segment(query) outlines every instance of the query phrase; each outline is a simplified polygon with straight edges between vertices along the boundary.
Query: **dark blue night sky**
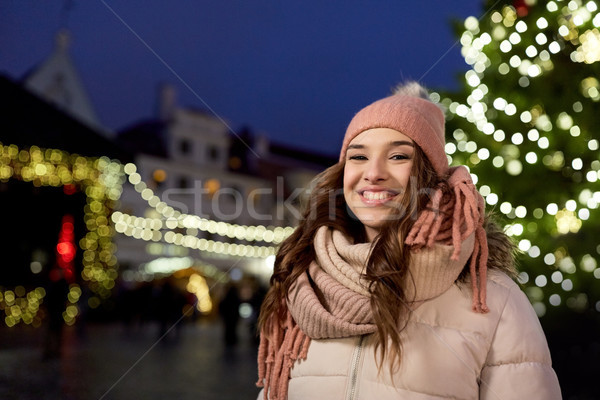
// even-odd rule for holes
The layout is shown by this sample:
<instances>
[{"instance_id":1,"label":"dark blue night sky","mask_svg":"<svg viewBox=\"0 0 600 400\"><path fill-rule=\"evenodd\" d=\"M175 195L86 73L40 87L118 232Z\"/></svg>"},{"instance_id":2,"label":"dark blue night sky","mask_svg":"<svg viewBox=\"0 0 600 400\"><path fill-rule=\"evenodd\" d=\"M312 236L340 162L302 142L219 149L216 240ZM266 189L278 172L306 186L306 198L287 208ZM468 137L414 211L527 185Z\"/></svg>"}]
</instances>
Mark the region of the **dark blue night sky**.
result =
<instances>
[{"instance_id":1,"label":"dark blue night sky","mask_svg":"<svg viewBox=\"0 0 600 400\"><path fill-rule=\"evenodd\" d=\"M468 69L460 54L460 45L451 27L451 21L483 15L482 2L475 0L443 1L318 1L304 2L282 1L213 1L103 0L73 1L67 19L63 13L64 1L10 0L0 2L0 71L17 80L52 51L54 33L65 24L72 33L71 54L102 123L115 131L155 114L157 85L163 81L176 84L179 105L210 109L229 122L235 131L245 124L278 142L331 154L336 154L346 126L353 114L366 104L387 94L394 85L405 79L415 79L432 88L454 89L459 86L458 76ZM136 34L152 49L148 49Z\"/></svg>"}]
</instances>

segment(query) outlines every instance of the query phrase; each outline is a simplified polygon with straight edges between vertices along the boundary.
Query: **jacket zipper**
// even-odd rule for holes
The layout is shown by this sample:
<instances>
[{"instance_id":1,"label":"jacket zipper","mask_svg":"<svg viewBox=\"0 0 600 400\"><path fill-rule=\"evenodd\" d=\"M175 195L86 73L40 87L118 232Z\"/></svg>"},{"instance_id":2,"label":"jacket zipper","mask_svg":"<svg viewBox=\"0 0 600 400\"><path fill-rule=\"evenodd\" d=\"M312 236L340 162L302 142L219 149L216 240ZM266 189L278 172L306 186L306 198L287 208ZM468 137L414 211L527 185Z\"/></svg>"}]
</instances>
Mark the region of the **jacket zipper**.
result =
<instances>
[{"instance_id":1,"label":"jacket zipper","mask_svg":"<svg viewBox=\"0 0 600 400\"><path fill-rule=\"evenodd\" d=\"M360 338L356 348L353 355L352 365L350 377L351 381L350 382L350 389L349 393L348 400L355 400L356 389L358 377L358 366L360 359L362 351L362 346L364 338L364 335L360 337Z\"/></svg>"}]
</instances>

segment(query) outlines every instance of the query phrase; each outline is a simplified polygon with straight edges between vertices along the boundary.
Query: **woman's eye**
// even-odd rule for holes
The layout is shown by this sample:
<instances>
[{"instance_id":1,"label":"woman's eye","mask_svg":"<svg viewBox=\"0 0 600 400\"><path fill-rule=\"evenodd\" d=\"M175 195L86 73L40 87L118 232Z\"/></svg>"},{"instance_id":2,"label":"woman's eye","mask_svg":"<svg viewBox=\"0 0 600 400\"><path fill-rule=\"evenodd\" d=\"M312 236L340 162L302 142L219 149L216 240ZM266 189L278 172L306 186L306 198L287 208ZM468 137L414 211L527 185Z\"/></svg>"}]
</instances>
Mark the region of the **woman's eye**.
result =
<instances>
[{"instance_id":1,"label":"woman's eye","mask_svg":"<svg viewBox=\"0 0 600 400\"><path fill-rule=\"evenodd\" d=\"M367 158L365 156L361 155L354 155L349 157L350 160L367 160Z\"/></svg>"},{"instance_id":2,"label":"woman's eye","mask_svg":"<svg viewBox=\"0 0 600 400\"><path fill-rule=\"evenodd\" d=\"M409 159L409 156L402 154L391 155L391 159L396 160L405 160Z\"/></svg>"}]
</instances>

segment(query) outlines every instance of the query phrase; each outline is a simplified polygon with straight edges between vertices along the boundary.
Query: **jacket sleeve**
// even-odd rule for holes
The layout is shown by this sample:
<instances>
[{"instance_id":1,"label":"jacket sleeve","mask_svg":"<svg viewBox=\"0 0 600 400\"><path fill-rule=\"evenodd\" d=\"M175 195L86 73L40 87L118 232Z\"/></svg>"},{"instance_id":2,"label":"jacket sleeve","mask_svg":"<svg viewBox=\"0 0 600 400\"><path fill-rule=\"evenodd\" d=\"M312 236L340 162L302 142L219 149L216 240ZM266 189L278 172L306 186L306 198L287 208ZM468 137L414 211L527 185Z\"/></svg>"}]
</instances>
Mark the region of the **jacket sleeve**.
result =
<instances>
[{"instance_id":1,"label":"jacket sleeve","mask_svg":"<svg viewBox=\"0 0 600 400\"><path fill-rule=\"evenodd\" d=\"M533 308L525 295L513 281L511 286L494 335L480 379L480 400L501 400L526 399L549 400L562 399L557 377L551 365L551 358L546 339L538 319Z\"/></svg>"}]
</instances>

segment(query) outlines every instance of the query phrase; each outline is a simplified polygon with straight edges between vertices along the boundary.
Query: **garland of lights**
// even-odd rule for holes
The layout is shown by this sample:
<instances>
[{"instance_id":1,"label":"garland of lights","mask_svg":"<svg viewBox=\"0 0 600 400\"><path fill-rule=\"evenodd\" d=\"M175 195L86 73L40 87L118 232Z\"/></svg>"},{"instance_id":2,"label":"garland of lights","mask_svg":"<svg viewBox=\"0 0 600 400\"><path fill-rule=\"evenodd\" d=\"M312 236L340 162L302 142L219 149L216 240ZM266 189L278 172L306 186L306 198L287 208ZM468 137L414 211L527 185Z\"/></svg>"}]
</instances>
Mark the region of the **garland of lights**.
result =
<instances>
[{"instance_id":1,"label":"garland of lights","mask_svg":"<svg viewBox=\"0 0 600 400\"><path fill-rule=\"evenodd\" d=\"M134 164L129 163L124 166L124 171L128 176L128 180L145 201L166 220L155 218L140 218L121 213L113 215L113 221L123 233L127 230L126 226L143 229L144 231L139 238L146 240L152 240L150 231L158 231L165 226L170 229L185 228L192 231L190 236L195 236L198 230L201 231L246 241L259 241L278 244L291 235L295 228L290 227L277 227L273 229L269 229L261 225L257 226L248 226L210 220L195 215L183 214L173 208L159 198L142 180Z\"/></svg>"},{"instance_id":2,"label":"garland of lights","mask_svg":"<svg viewBox=\"0 0 600 400\"><path fill-rule=\"evenodd\" d=\"M222 255L255 258L265 258L276 253L276 248L272 246L256 246L209 240L195 237L199 230L239 240L256 241L278 244L294 232L291 227L269 229L263 226L247 226L209 220L193 215L183 214L164 203L142 182L134 164L123 165L106 157L96 158L84 157L55 149L41 149L34 145L27 149L20 149L15 145L3 146L0 142L0 181L6 182L11 179L19 179L37 186L66 187L70 192L79 188L86 196L84 221L88 231L79 243L83 256L83 269L81 275L95 294L88 301L88 307L97 308L102 300L109 297L118 275L113 238L115 232L146 241L171 243L179 246ZM46 293L42 286L29 291L20 285L13 289L0 289L0 310L4 310L6 326L11 327L21 322L35 326L41 326L40 306ZM118 212L111 213L122 193L122 185L125 181L124 171L137 191L165 220L137 217ZM82 293L81 287L75 283L70 285L67 298L69 302L63 314L64 321L71 326L79 313L78 302ZM187 235L171 231L177 228L187 228ZM109 225L109 218L114 224L114 228Z\"/></svg>"},{"instance_id":3,"label":"garland of lights","mask_svg":"<svg viewBox=\"0 0 600 400\"><path fill-rule=\"evenodd\" d=\"M79 245L83 253L83 268L81 276L95 295L91 296L88 301L88 306L94 308L100 305L102 299L109 298L117 276L117 260L114 254L116 248L112 241L114 230L109 224L109 214L122 193L123 174L121 164L105 157L95 158L84 157L55 149L41 149L35 145L27 149L20 149L15 145L3 146L0 142L0 181L5 182L12 178L31 183L35 186L45 186L64 187L70 191L79 188L86 196L86 204L84 208L84 221L88 230L85 236L80 240ZM45 295L45 290L40 287L27 291L22 285L12 289L0 289L0 309L4 310L5 316L4 321L9 326L13 326L21 322L38 326L42 323L39 308ZM75 283L70 285L67 297L69 304L63 313L63 318L67 324L72 325L79 313L78 302L82 293L81 287Z\"/></svg>"},{"instance_id":4,"label":"garland of lights","mask_svg":"<svg viewBox=\"0 0 600 400\"><path fill-rule=\"evenodd\" d=\"M509 152L527 140L534 143L542 150L549 149L548 133L553 129L552 119L536 106L529 110L518 110L516 105L501 97L495 98L483 81L487 69L496 68L499 74L505 75L515 68L520 75L519 85L524 88L554 68L552 57L564 48L563 42L570 42L578 46L570 55L572 63L589 63L600 62L600 15L597 4L592 0L583 5L580 1L563 2L559 0L547 2L546 9L559 21L558 36L544 30L550 25L543 15L534 22L540 31L535 37L535 43L525 47L525 54L516 53L513 47L522 41L521 35L529 29L527 23L519 18L516 8L507 5L489 15L491 32L481 32L478 20L472 16L465 20L465 30L460 39L464 59L473 68L465 73L466 84L471 88L465 104L433 94L432 99L443 104L452 114L465 119L485 135L491 135L496 142L503 143L507 138L506 132L498 128L485 116L490 106L509 117L518 117L525 128L526 134L516 132L509 137L511 144L504 144L505 154L494 156L491 161L494 168L504 168L510 176L518 176L524 168L518 150ZM509 236L518 237L524 233L524 225L517 220L530 215L539 220L546 214L553 216L558 234L577 233L600 205L600 192L584 188L575 198L567 200L561 205L551 202L529 210L524 205L514 205L506 201L500 203L498 208L502 214L515 221L504 228ZM575 273L577 266L572 258L558 249L543 256L544 263L558 269L532 278L534 285L527 291L539 316L545 313L541 288L551 281L557 284L566 292L573 290L573 282L563 275ZM470 140L463 130L457 129L452 133L456 143L447 142L446 151L451 163L456 152L466 153L469 164L474 165L491 158L491 151ZM559 128L568 132L573 140L587 140L584 146L591 151L597 151L600 146L598 140L593 138L585 139L574 117L565 111L557 116L556 124ZM600 160L595 159L585 166L582 158L575 157L569 166L575 171L581 171L586 182L593 184L600 181ZM536 152L532 151L524 155L524 162L534 164L540 161L546 166L555 170L561 169L565 162L563 153L558 151L538 159ZM580 87L582 96L594 102L600 101L600 83L596 77L592 76L582 80ZM482 50L493 42L499 43L500 52L510 55L509 61L494 65ZM580 267L583 271L592 272L595 279L600 279L600 269L595 258L588 253L582 257ZM526 239L520 239L517 246L531 258L541 257L541 248ZM493 192L489 186L484 185L479 189L487 204L494 206L500 202L501 195ZM561 303L559 294L553 294L546 300L555 307ZM522 272L518 279L524 284L531 280L526 272ZM572 106L576 114L584 109L581 102L577 102ZM569 305L576 307L582 295L577 295ZM475 184L479 177L472 173ZM597 303L596 310L600 311Z\"/></svg>"},{"instance_id":5,"label":"garland of lights","mask_svg":"<svg viewBox=\"0 0 600 400\"><path fill-rule=\"evenodd\" d=\"M254 258L263 258L276 253L276 247L255 246L209 240L190 234L185 235L171 231L161 232L162 221L158 219L136 217L116 211L112 216L116 231L130 237L141 240L157 242L163 240L167 243L175 244L175 245L210 253L215 253L224 255Z\"/></svg>"}]
</instances>

